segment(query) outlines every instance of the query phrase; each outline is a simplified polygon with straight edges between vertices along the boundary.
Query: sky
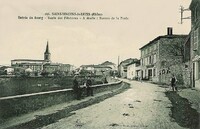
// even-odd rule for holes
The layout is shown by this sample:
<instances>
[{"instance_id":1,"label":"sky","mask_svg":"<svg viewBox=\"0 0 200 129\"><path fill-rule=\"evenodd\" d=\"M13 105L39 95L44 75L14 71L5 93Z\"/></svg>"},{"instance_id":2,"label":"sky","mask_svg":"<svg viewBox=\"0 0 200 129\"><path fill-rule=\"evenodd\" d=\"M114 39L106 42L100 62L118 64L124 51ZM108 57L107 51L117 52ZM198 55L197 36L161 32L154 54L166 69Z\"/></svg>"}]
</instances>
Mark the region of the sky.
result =
<instances>
[{"instance_id":1,"label":"sky","mask_svg":"<svg viewBox=\"0 0 200 129\"><path fill-rule=\"evenodd\" d=\"M188 34L191 26L190 20L184 20L182 25L180 23L180 5L181 5L188 9L191 0L112 0L36 0L0 0L0 65L10 65L10 61L13 59L43 59L46 45L48 40L51 54L51 58L52 62L55 62L71 64L78 66L88 64L99 64L105 61L110 61L117 64L119 55L120 61L130 58L140 58L140 48L158 36L167 34L167 27L173 27L173 34ZM114 17L114 20L86 20L80 19L76 20L68 19L48 19L46 13L50 13L50 17L56 12L95 13L103 14L101 17ZM36 19L19 19L18 16L23 17L36 16L46 18L42 20ZM190 12L185 12L184 16L190 16ZM118 20L116 17L121 18L119 17L127 18ZM76 16L79 18L84 18L81 16Z\"/></svg>"}]
</instances>

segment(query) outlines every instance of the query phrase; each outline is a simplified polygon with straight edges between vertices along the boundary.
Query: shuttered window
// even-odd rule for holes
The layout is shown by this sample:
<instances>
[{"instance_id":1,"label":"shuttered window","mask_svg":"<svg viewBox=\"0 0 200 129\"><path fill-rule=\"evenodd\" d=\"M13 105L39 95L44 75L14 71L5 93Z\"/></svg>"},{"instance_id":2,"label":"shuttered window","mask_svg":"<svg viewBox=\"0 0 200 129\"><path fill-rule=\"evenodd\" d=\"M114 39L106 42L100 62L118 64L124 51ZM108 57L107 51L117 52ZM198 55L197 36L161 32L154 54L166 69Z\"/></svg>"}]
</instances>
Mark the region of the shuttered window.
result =
<instances>
[{"instance_id":1,"label":"shuttered window","mask_svg":"<svg viewBox=\"0 0 200 129\"><path fill-rule=\"evenodd\" d=\"M200 79L200 61L198 61L198 79Z\"/></svg>"},{"instance_id":2,"label":"shuttered window","mask_svg":"<svg viewBox=\"0 0 200 129\"><path fill-rule=\"evenodd\" d=\"M194 31L193 36L193 50L197 50L198 48L198 39L199 41L198 36L199 35L198 31L199 33L198 28Z\"/></svg>"}]
</instances>

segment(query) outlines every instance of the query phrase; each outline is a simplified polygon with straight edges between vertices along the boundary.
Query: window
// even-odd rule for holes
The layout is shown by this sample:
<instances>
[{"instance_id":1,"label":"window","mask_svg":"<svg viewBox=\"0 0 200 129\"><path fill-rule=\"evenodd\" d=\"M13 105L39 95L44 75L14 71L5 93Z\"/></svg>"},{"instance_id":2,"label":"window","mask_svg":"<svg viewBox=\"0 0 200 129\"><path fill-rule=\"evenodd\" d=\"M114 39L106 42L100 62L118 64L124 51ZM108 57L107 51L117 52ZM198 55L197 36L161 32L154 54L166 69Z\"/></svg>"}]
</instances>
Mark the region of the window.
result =
<instances>
[{"instance_id":1,"label":"window","mask_svg":"<svg viewBox=\"0 0 200 129\"><path fill-rule=\"evenodd\" d=\"M158 49L157 48L157 44L154 44L154 50Z\"/></svg>"},{"instance_id":2,"label":"window","mask_svg":"<svg viewBox=\"0 0 200 129\"><path fill-rule=\"evenodd\" d=\"M198 79L200 79L200 61L198 61Z\"/></svg>"},{"instance_id":3,"label":"window","mask_svg":"<svg viewBox=\"0 0 200 129\"><path fill-rule=\"evenodd\" d=\"M193 38L193 50L197 50L198 48L198 36L199 32L198 34L198 28L194 31Z\"/></svg>"},{"instance_id":4,"label":"window","mask_svg":"<svg viewBox=\"0 0 200 129\"><path fill-rule=\"evenodd\" d=\"M147 49L145 49L145 54L147 54Z\"/></svg>"},{"instance_id":5,"label":"window","mask_svg":"<svg viewBox=\"0 0 200 129\"><path fill-rule=\"evenodd\" d=\"M149 57L149 64L151 64L152 63L152 59L150 55Z\"/></svg>"},{"instance_id":6,"label":"window","mask_svg":"<svg viewBox=\"0 0 200 129\"><path fill-rule=\"evenodd\" d=\"M200 61L196 62L195 63L194 67L195 67L194 71L195 79L196 80L200 79Z\"/></svg>"},{"instance_id":7,"label":"window","mask_svg":"<svg viewBox=\"0 0 200 129\"><path fill-rule=\"evenodd\" d=\"M143 67L143 59L141 59L140 62Z\"/></svg>"},{"instance_id":8,"label":"window","mask_svg":"<svg viewBox=\"0 0 200 129\"><path fill-rule=\"evenodd\" d=\"M153 72L153 76L156 76L156 69L154 67Z\"/></svg>"},{"instance_id":9,"label":"window","mask_svg":"<svg viewBox=\"0 0 200 129\"><path fill-rule=\"evenodd\" d=\"M152 44L150 47L150 54L152 51Z\"/></svg>"},{"instance_id":10,"label":"window","mask_svg":"<svg viewBox=\"0 0 200 129\"><path fill-rule=\"evenodd\" d=\"M194 20L195 22L198 21L198 8L199 10L198 6L198 4L195 8L194 13Z\"/></svg>"},{"instance_id":11,"label":"window","mask_svg":"<svg viewBox=\"0 0 200 129\"><path fill-rule=\"evenodd\" d=\"M154 54L153 57L153 63L156 63L157 59L156 58L156 54Z\"/></svg>"},{"instance_id":12,"label":"window","mask_svg":"<svg viewBox=\"0 0 200 129\"><path fill-rule=\"evenodd\" d=\"M146 61L146 65L150 64L149 63L149 58L147 56Z\"/></svg>"}]
</instances>

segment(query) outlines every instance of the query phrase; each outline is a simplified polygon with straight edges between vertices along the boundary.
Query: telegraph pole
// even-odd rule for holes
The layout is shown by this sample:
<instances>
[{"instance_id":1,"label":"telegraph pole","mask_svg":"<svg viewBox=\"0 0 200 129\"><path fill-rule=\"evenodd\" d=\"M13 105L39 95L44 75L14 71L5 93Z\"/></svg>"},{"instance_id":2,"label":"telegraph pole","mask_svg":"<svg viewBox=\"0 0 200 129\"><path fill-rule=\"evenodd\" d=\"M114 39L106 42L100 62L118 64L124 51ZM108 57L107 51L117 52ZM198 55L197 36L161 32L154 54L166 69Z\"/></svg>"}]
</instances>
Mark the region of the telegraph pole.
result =
<instances>
[{"instance_id":1,"label":"telegraph pole","mask_svg":"<svg viewBox=\"0 0 200 129\"><path fill-rule=\"evenodd\" d=\"M186 19L191 19L191 16L185 17L184 16L184 12L186 11L190 11L189 7L188 9L186 9L182 6L180 6L180 8L181 20L180 24L183 24L183 20Z\"/></svg>"}]
</instances>

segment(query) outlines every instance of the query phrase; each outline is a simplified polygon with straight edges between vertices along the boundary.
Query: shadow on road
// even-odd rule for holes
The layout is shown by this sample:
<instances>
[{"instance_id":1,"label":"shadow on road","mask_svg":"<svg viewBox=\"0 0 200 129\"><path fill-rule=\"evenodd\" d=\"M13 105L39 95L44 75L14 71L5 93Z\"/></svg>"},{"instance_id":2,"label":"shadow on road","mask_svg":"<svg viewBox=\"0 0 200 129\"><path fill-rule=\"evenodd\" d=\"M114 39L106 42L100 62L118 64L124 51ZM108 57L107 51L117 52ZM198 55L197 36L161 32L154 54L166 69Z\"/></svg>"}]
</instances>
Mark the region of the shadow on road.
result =
<instances>
[{"instance_id":1,"label":"shadow on road","mask_svg":"<svg viewBox=\"0 0 200 129\"><path fill-rule=\"evenodd\" d=\"M166 94L166 95L172 103L171 111L172 113L171 117L176 121L174 122L177 122L180 126L192 129L200 129L200 124L199 126L200 120L200 115L195 109L191 108L191 104L187 99L183 98L176 93L176 92L169 91L164 93Z\"/></svg>"}]
</instances>

